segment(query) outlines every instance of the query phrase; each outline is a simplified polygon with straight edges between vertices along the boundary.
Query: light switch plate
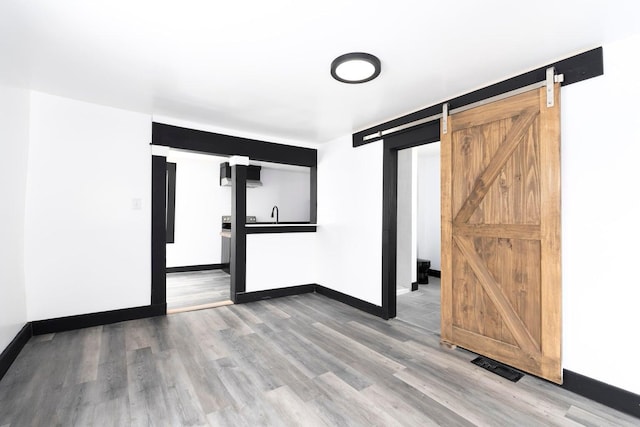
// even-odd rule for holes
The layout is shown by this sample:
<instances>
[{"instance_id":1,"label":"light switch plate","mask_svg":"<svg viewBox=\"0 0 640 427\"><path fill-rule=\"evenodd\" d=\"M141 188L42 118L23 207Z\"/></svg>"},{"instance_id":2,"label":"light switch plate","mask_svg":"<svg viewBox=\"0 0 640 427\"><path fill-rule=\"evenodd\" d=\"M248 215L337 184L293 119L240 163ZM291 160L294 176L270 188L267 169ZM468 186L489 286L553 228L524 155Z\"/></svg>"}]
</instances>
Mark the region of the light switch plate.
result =
<instances>
[{"instance_id":1,"label":"light switch plate","mask_svg":"<svg viewBox=\"0 0 640 427\"><path fill-rule=\"evenodd\" d=\"M142 208L142 199L140 198L132 198L131 204L132 208L132 210L141 210Z\"/></svg>"}]
</instances>

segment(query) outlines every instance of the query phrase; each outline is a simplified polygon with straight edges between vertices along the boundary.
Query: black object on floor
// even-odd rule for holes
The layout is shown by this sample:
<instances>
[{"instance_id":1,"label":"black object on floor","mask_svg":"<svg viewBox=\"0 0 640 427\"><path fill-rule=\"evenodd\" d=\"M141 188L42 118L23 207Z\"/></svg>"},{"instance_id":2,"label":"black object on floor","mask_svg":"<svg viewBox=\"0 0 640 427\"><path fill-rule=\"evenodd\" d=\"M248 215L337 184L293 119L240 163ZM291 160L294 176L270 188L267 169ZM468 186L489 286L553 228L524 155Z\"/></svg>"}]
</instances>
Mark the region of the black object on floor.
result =
<instances>
[{"instance_id":1,"label":"black object on floor","mask_svg":"<svg viewBox=\"0 0 640 427\"><path fill-rule=\"evenodd\" d=\"M511 381L516 382L522 378L524 374L508 366L501 363L485 357L480 356L470 362L474 364L487 370Z\"/></svg>"},{"instance_id":2,"label":"black object on floor","mask_svg":"<svg viewBox=\"0 0 640 427\"><path fill-rule=\"evenodd\" d=\"M417 280L418 284L429 284L428 275L428 271L430 267L430 260L417 259Z\"/></svg>"}]
</instances>

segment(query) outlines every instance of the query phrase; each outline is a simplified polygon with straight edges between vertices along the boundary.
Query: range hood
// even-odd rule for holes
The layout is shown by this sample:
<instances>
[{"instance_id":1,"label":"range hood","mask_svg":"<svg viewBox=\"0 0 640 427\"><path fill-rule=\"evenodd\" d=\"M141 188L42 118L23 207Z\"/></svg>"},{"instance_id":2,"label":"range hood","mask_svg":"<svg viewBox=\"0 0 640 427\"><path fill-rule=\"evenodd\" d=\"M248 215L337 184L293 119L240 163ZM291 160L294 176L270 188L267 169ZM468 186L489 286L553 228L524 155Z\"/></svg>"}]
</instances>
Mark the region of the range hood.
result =
<instances>
[{"instance_id":1,"label":"range hood","mask_svg":"<svg viewBox=\"0 0 640 427\"><path fill-rule=\"evenodd\" d=\"M261 166L249 165L247 168L247 188L253 188L262 186L262 182L260 180L260 176ZM220 186L231 186L231 167L228 161L220 164Z\"/></svg>"}]
</instances>

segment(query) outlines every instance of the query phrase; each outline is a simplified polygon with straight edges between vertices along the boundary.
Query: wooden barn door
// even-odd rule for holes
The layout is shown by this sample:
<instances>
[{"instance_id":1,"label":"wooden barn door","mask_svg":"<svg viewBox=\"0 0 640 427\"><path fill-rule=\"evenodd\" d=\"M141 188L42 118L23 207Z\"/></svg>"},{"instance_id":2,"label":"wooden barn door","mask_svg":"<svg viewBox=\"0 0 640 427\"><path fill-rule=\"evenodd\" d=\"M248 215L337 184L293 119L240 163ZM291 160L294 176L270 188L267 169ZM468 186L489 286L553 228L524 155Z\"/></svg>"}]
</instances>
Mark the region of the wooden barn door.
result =
<instances>
[{"instance_id":1,"label":"wooden barn door","mask_svg":"<svg viewBox=\"0 0 640 427\"><path fill-rule=\"evenodd\" d=\"M447 131L441 130L442 205L442 342L457 345L557 383L562 383L561 362L561 271L560 248L560 130L559 85L555 84L555 106L548 107L545 87L448 116Z\"/></svg>"}]
</instances>

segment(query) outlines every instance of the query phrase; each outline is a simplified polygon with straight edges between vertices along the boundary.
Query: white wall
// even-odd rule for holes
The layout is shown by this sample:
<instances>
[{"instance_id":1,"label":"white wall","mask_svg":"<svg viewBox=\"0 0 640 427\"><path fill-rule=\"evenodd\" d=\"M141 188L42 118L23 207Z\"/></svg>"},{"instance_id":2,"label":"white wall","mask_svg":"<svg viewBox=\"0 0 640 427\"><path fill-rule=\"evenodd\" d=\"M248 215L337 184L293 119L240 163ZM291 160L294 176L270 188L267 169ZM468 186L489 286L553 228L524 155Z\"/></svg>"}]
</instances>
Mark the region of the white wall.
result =
<instances>
[{"instance_id":1,"label":"white wall","mask_svg":"<svg viewBox=\"0 0 640 427\"><path fill-rule=\"evenodd\" d=\"M247 234L246 288L247 292L317 283L317 272L316 233L279 233L275 234Z\"/></svg>"},{"instance_id":2,"label":"white wall","mask_svg":"<svg viewBox=\"0 0 640 427\"><path fill-rule=\"evenodd\" d=\"M318 284L369 302L381 306L382 206L382 141L377 142L356 148L352 147L351 135L347 135L319 147L318 157L318 224Z\"/></svg>"},{"instance_id":3,"label":"white wall","mask_svg":"<svg viewBox=\"0 0 640 427\"><path fill-rule=\"evenodd\" d=\"M415 175L413 149L407 149L398 151L397 192L397 233L396 278L396 288L399 293L410 289L416 267L415 251L414 244L416 243L414 237L415 231L414 204L416 204L414 199L416 183L414 181Z\"/></svg>"},{"instance_id":4,"label":"white wall","mask_svg":"<svg viewBox=\"0 0 640 427\"><path fill-rule=\"evenodd\" d=\"M174 243L166 245L166 266L170 267L213 264L221 264L221 216L231 214L231 187L220 186L219 180L220 174L220 164L228 160L227 158L193 153L179 152L172 150L167 158L167 162L176 162L176 206Z\"/></svg>"},{"instance_id":5,"label":"white wall","mask_svg":"<svg viewBox=\"0 0 640 427\"><path fill-rule=\"evenodd\" d=\"M418 258L431 260L431 269L440 270L441 266L440 256L441 252L440 201L440 142L435 142L418 148L418 219L417 224Z\"/></svg>"},{"instance_id":6,"label":"white wall","mask_svg":"<svg viewBox=\"0 0 640 427\"><path fill-rule=\"evenodd\" d=\"M27 310L29 320L34 320L146 305L150 304L150 164L151 118L145 115L33 92L31 99L30 137L25 226L25 251ZM135 209L139 199L140 209Z\"/></svg>"},{"instance_id":7,"label":"white wall","mask_svg":"<svg viewBox=\"0 0 640 427\"><path fill-rule=\"evenodd\" d=\"M2 203L0 210L0 226L2 241L0 248L0 354L27 322L27 314L25 296L24 259L24 222L28 148L29 144L29 92L0 86L0 146L2 150L0 157L0 199Z\"/></svg>"},{"instance_id":8,"label":"white wall","mask_svg":"<svg viewBox=\"0 0 640 427\"><path fill-rule=\"evenodd\" d=\"M261 187L247 189L247 214L256 216L258 222L272 222L271 212L274 205L278 206L280 222L308 222L310 218L310 169L306 168L299 170L291 170L277 169L277 167L263 166L261 172Z\"/></svg>"},{"instance_id":9,"label":"white wall","mask_svg":"<svg viewBox=\"0 0 640 427\"><path fill-rule=\"evenodd\" d=\"M640 204L637 187L640 182L640 130L638 126L640 89L637 71L640 67L640 36L620 42L604 46L604 76L562 88L562 179L563 335L564 368L640 394L640 384L637 363L639 347L638 341L640 286L637 243L640 239Z\"/></svg>"}]
</instances>

